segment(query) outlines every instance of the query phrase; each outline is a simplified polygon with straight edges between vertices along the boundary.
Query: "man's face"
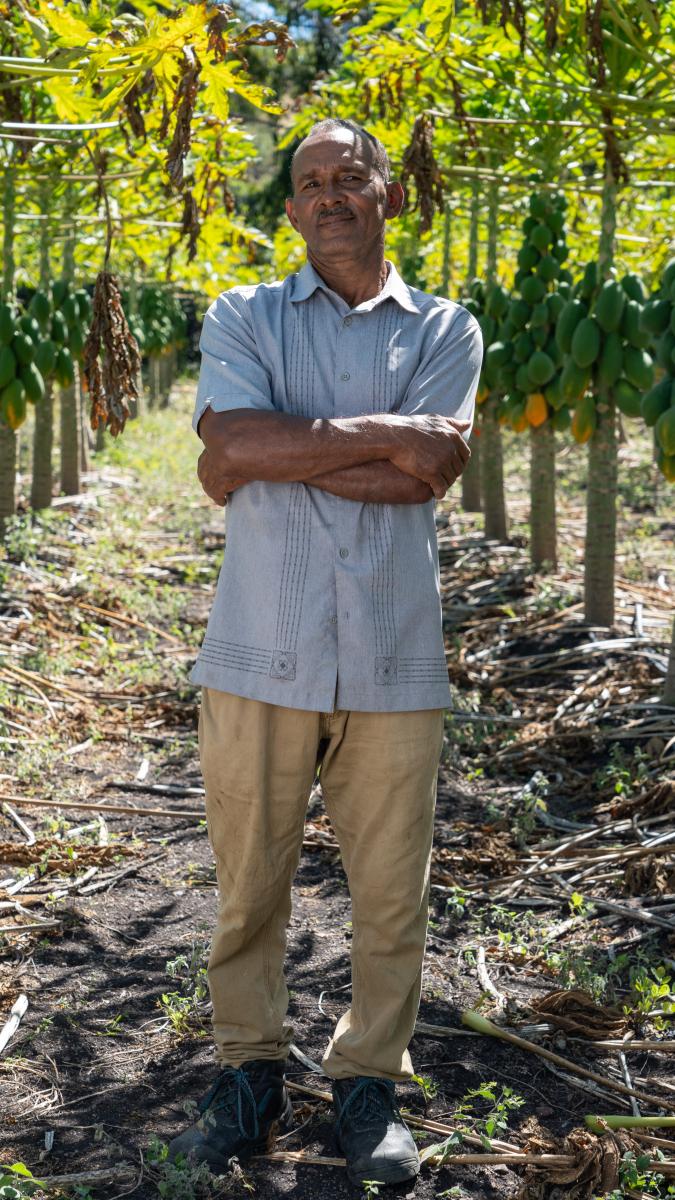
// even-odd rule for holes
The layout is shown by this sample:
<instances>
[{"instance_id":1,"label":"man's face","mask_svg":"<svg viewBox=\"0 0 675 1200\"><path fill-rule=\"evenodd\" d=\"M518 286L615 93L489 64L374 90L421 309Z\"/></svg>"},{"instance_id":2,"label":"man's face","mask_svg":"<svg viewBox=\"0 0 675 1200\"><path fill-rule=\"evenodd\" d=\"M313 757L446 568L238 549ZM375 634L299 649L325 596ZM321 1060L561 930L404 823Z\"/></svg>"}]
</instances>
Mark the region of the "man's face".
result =
<instances>
[{"instance_id":1,"label":"man's face","mask_svg":"<svg viewBox=\"0 0 675 1200\"><path fill-rule=\"evenodd\" d=\"M399 183L386 184L373 162L373 152L369 142L346 129L338 129L308 139L297 152L293 172L294 195L286 201L286 211L291 223L307 244L310 255L318 260L352 255L383 239L385 221L399 214L403 201L403 191Z\"/></svg>"}]
</instances>

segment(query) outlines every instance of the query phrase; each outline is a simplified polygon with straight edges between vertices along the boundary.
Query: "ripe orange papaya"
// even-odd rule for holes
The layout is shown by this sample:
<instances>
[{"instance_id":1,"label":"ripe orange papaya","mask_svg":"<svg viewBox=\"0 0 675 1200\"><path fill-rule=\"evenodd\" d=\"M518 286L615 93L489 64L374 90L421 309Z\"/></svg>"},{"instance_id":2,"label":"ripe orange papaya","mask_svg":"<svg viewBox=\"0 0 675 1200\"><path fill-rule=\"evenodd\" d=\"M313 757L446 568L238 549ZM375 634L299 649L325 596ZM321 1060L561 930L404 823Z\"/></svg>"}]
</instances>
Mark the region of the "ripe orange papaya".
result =
<instances>
[{"instance_id":1,"label":"ripe orange papaya","mask_svg":"<svg viewBox=\"0 0 675 1200\"><path fill-rule=\"evenodd\" d=\"M571 431L575 441L580 444L586 443L590 438L595 430L597 423L597 417L594 398L589 395L585 395L577 401L571 425Z\"/></svg>"},{"instance_id":2,"label":"ripe orange papaya","mask_svg":"<svg viewBox=\"0 0 675 1200\"><path fill-rule=\"evenodd\" d=\"M544 423L548 416L548 407L545 398L542 393L537 393L528 394L525 411L525 415L528 423L533 427L537 427Z\"/></svg>"}]
</instances>

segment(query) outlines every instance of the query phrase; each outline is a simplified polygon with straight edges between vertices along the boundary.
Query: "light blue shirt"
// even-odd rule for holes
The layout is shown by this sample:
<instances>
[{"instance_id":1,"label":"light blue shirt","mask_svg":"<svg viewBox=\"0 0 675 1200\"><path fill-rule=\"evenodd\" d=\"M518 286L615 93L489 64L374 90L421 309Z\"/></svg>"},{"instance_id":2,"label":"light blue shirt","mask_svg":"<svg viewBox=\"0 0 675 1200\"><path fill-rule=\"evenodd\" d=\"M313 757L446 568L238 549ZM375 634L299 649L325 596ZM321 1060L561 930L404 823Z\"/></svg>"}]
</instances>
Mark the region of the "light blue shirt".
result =
<instances>
[{"instance_id":1,"label":"light blue shirt","mask_svg":"<svg viewBox=\"0 0 675 1200\"><path fill-rule=\"evenodd\" d=\"M232 493L226 508L226 547L212 612L191 680L200 685L283 706L325 712L334 710L397 711L444 707L450 700L443 640L434 502L417 505L372 504L335 497L307 484L252 481ZM217 412L246 408L316 418L338 418L390 412L409 415L433 413L472 420L482 354L481 332L475 319L460 305L407 286L390 263L386 284L378 296L350 309L309 264L278 283L238 287L221 294L206 313L200 344L202 359L193 423L195 429L207 405Z\"/></svg>"}]
</instances>

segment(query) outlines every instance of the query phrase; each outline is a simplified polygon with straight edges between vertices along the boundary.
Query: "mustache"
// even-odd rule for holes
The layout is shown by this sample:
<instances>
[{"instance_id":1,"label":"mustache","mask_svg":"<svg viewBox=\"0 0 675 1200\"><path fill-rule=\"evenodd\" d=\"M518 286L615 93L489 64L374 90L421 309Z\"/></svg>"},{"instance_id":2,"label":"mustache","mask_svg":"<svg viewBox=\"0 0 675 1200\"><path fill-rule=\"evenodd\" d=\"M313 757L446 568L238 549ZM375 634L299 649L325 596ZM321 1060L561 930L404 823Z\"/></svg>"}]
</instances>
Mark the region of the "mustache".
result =
<instances>
[{"instance_id":1,"label":"mustache","mask_svg":"<svg viewBox=\"0 0 675 1200\"><path fill-rule=\"evenodd\" d=\"M332 217L343 215L351 216L352 214L348 207L344 206L328 211L324 211L319 215L319 221Z\"/></svg>"}]
</instances>

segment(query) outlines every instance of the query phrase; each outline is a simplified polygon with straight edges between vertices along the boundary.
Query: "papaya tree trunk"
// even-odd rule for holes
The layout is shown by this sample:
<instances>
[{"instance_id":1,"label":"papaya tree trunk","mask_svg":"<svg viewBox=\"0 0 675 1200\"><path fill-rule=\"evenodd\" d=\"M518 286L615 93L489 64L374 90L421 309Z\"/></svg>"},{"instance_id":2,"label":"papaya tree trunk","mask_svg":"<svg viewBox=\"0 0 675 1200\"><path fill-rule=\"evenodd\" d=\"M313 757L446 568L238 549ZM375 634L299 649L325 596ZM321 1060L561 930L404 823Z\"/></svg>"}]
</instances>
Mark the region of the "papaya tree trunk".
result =
<instances>
[{"instance_id":1,"label":"papaya tree trunk","mask_svg":"<svg viewBox=\"0 0 675 1200\"><path fill-rule=\"evenodd\" d=\"M465 512L478 513L482 511L481 486L481 430L475 427L470 436L469 445L471 452L471 457L461 476L462 507Z\"/></svg>"},{"instance_id":2,"label":"papaya tree trunk","mask_svg":"<svg viewBox=\"0 0 675 1200\"><path fill-rule=\"evenodd\" d=\"M508 535L503 473L503 455L502 442L497 410L498 401L491 394L481 406L482 419L480 439L482 444L480 454L486 538L505 542Z\"/></svg>"},{"instance_id":3,"label":"papaya tree trunk","mask_svg":"<svg viewBox=\"0 0 675 1200\"><path fill-rule=\"evenodd\" d=\"M586 622L594 625L611 626L614 620L614 586L616 543L617 453L616 409L611 389L606 388L596 394L597 425L589 441L584 590L584 613ZM616 220L616 203L617 187L610 162L606 160L603 190L598 264L600 282L608 279L613 261Z\"/></svg>"},{"instance_id":4,"label":"papaya tree trunk","mask_svg":"<svg viewBox=\"0 0 675 1200\"><path fill-rule=\"evenodd\" d=\"M97 454L104 450L106 437L106 428L102 421L97 426L95 437L95 451Z\"/></svg>"},{"instance_id":5,"label":"papaya tree trunk","mask_svg":"<svg viewBox=\"0 0 675 1200\"><path fill-rule=\"evenodd\" d=\"M7 302L13 294L15 265L14 260L15 190L14 164L9 157L3 177L3 253L0 301ZM16 506L17 440L16 433L3 420L0 413L0 538L4 536L6 519L14 515ZM11 143L7 153L11 156Z\"/></svg>"},{"instance_id":6,"label":"papaya tree trunk","mask_svg":"<svg viewBox=\"0 0 675 1200\"><path fill-rule=\"evenodd\" d=\"M449 298L450 293L451 275L451 214L448 201L446 201L443 217L442 273L441 288L443 297Z\"/></svg>"},{"instance_id":7,"label":"papaya tree trunk","mask_svg":"<svg viewBox=\"0 0 675 1200\"><path fill-rule=\"evenodd\" d=\"M663 692L663 702L668 705L675 707L675 619L673 625L672 636L667 669Z\"/></svg>"},{"instance_id":8,"label":"papaya tree trunk","mask_svg":"<svg viewBox=\"0 0 675 1200\"><path fill-rule=\"evenodd\" d=\"M44 397L35 404L35 417L33 431L33 454L30 502L33 509L37 510L50 507L52 502L53 411L53 389L50 382L46 382ZM39 287L44 292L48 291L50 280L49 248L50 244L49 194L43 183L40 194L40 210L43 217L40 226L40 254Z\"/></svg>"},{"instance_id":9,"label":"papaya tree trunk","mask_svg":"<svg viewBox=\"0 0 675 1200\"><path fill-rule=\"evenodd\" d=\"M60 388L60 430L61 444L60 483L62 493L66 495L77 495L81 489L80 473L81 465L81 440L82 434L78 379L78 366L74 362L74 379L70 386Z\"/></svg>"},{"instance_id":10,"label":"papaya tree trunk","mask_svg":"<svg viewBox=\"0 0 675 1200\"><path fill-rule=\"evenodd\" d=\"M87 399L87 394L83 386L83 379L78 370L75 375L80 427L80 467L81 473L88 473L91 467L92 434L89 417Z\"/></svg>"},{"instance_id":11,"label":"papaya tree trunk","mask_svg":"<svg viewBox=\"0 0 675 1200\"><path fill-rule=\"evenodd\" d=\"M467 273L467 277L469 281L477 276L478 268L478 241L480 210L480 185L478 180L475 176L472 182L472 192L470 209L469 242Z\"/></svg>"},{"instance_id":12,"label":"papaya tree trunk","mask_svg":"<svg viewBox=\"0 0 675 1200\"><path fill-rule=\"evenodd\" d=\"M53 438L53 393L51 381L46 383L44 397L36 403L33 436L33 457L30 502L32 509L39 510L51 506L52 498L52 460Z\"/></svg>"},{"instance_id":13,"label":"papaya tree trunk","mask_svg":"<svg viewBox=\"0 0 675 1200\"><path fill-rule=\"evenodd\" d=\"M507 517L503 471L503 451L499 413L500 396L493 392L481 406L480 451L480 480L483 496L483 507L485 518L485 534L487 538L505 541L508 535ZM495 282L497 262L498 200L498 187L493 184L488 193L488 230L486 276L488 286Z\"/></svg>"},{"instance_id":14,"label":"papaya tree trunk","mask_svg":"<svg viewBox=\"0 0 675 1200\"><path fill-rule=\"evenodd\" d=\"M540 425L530 429L530 496L531 500L530 525L531 559L534 569L539 571L545 568L553 571L557 570L557 544L555 480L555 434L551 421L547 420Z\"/></svg>"},{"instance_id":15,"label":"papaya tree trunk","mask_svg":"<svg viewBox=\"0 0 675 1200\"><path fill-rule=\"evenodd\" d=\"M154 352L149 355L149 407L152 409L159 407L161 399L160 362L160 357L158 353Z\"/></svg>"},{"instance_id":16,"label":"papaya tree trunk","mask_svg":"<svg viewBox=\"0 0 675 1200\"><path fill-rule=\"evenodd\" d=\"M82 429L80 417L78 374L78 365L73 361L74 379L70 386L60 388L60 485L62 493L66 495L74 495L79 493L81 489L80 473ZM71 223L64 243L62 279L70 284L74 277L74 230Z\"/></svg>"}]
</instances>

